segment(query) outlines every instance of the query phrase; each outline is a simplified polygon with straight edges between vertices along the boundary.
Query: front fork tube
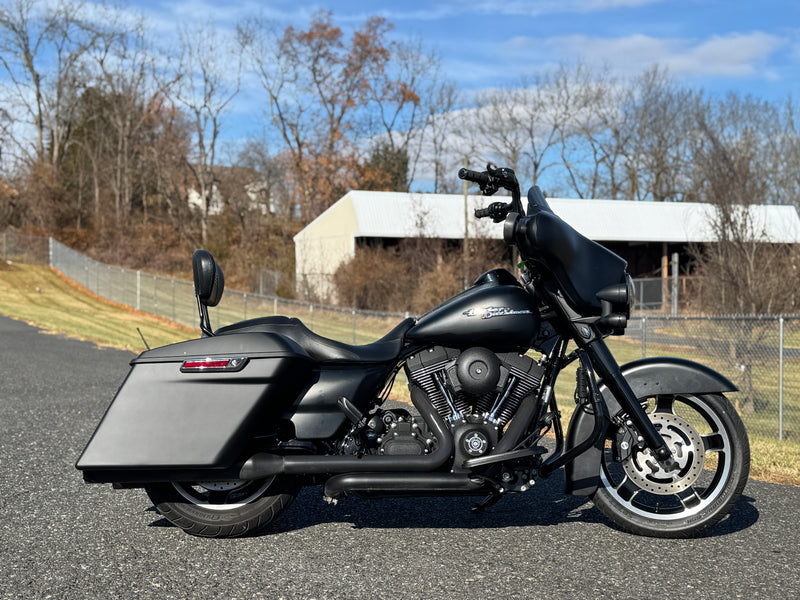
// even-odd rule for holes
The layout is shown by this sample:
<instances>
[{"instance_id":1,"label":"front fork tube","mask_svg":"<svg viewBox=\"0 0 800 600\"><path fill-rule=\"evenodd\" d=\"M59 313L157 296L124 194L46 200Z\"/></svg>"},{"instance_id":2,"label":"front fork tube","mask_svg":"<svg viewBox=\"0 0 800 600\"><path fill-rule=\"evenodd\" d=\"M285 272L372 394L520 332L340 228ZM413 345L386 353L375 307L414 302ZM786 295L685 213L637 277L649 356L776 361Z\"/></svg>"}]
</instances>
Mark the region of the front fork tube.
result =
<instances>
[{"instance_id":1,"label":"front fork tube","mask_svg":"<svg viewBox=\"0 0 800 600\"><path fill-rule=\"evenodd\" d=\"M641 434L645 443L664 467L670 470L675 466L675 462L669 449L661 436L647 416L645 411L628 383L622 375L618 364L602 339L595 339L582 347L588 355L596 372L628 415L637 431Z\"/></svg>"}]
</instances>

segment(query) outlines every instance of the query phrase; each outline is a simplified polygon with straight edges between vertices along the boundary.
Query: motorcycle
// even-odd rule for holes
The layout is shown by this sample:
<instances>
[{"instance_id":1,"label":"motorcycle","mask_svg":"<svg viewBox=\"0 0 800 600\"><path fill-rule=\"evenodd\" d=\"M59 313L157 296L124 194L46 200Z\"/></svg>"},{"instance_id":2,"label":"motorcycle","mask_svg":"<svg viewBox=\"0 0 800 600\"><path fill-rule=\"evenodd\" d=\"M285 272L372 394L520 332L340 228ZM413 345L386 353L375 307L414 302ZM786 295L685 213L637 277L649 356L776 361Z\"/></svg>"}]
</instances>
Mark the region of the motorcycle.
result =
<instances>
[{"instance_id":1,"label":"motorcycle","mask_svg":"<svg viewBox=\"0 0 800 600\"><path fill-rule=\"evenodd\" d=\"M487 271L472 286L417 319L407 318L377 342L357 347L321 337L296 319L279 316L252 319L212 330L207 310L219 304L224 288L224 274L210 253L199 249L193 256L193 273L202 337L146 351L131 361L131 369L75 466L89 483L111 483L117 488L144 488L158 511L173 524L193 535L224 538L260 532L288 506L303 486L320 485L329 502L350 494L365 496L483 496L474 509L481 512L508 494L526 492L563 467L566 494L586 496L619 528L635 534L658 537L691 537L722 520L741 496L749 471L749 444L743 423L725 395L738 389L726 377L698 363L675 358L646 358L619 366L606 345L606 337L624 334L634 300L634 289L624 259L583 236L554 214L538 186L529 189L525 211L514 171L489 164L483 173L461 169L458 177L478 184L486 197L504 189L510 192L510 202L494 202L474 214L503 224L504 240L520 255L520 279L504 268ZM575 367L575 408L565 435L554 391L556 378L569 364ZM404 369L414 410L383 407L399 370Z\"/></svg>"}]
</instances>

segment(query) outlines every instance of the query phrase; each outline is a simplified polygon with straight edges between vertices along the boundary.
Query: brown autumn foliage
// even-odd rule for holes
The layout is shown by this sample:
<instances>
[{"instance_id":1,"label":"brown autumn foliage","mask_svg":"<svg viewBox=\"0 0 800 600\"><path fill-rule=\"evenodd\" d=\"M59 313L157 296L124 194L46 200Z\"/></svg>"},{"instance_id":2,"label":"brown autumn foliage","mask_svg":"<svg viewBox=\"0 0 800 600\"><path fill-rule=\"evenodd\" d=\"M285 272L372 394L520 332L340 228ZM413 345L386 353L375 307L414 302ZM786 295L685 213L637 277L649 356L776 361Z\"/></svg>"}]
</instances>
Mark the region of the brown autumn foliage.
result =
<instances>
[{"instance_id":1,"label":"brown autumn foliage","mask_svg":"<svg viewBox=\"0 0 800 600\"><path fill-rule=\"evenodd\" d=\"M265 92L270 120L282 143L282 152L289 159L286 179L303 221L308 222L320 214L349 190L367 185L369 189L390 189L407 192L409 184L409 145L420 121L422 85L430 87L435 78L435 59L422 56L420 49L408 49L388 37L393 27L384 17L370 16L348 36L334 23L331 11L321 10L314 14L307 29L288 27L278 35L268 23L252 20L239 26L239 38ZM381 134L394 164L405 165L403 172L386 173L374 167L374 155L363 162L359 155L358 140Z\"/></svg>"},{"instance_id":2,"label":"brown autumn foliage","mask_svg":"<svg viewBox=\"0 0 800 600\"><path fill-rule=\"evenodd\" d=\"M461 291L486 270L499 267L510 268L509 259L504 244L495 240L472 240L467 264L465 269L463 252L458 243L448 240L421 237L402 240L399 244L387 247L377 244L358 247L354 258L340 266L334 275L334 282L340 304L361 308L418 314L424 313Z\"/></svg>"},{"instance_id":3,"label":"brown autumn foliage","mask_svg":"<svg viewBox=\"0 0 800 600\"><path fill-rule=\"evenodd\" d=\"M416 288L413 293L411 306L415 313L421 314L440 304L445 300L461 292L463 288L459 271L459 262L439 262L433 269L423 273L416 282Z\"/></svg>"},{"instance_id":4,"label":"brown autumn foliage","mask_svg":"<svg viewBox=\"0 0 800 600\"><path fill-rule=\"evenodd\" d=\"M337 290L339 304L360 309L366 309L390 311L407 310L404 308L409 288L414 284L412 274L407 268L397 248L379 248L366 248L356 253L355 257L338 268L333 277Z\"/></svg>"},{"instance_id":5,"label":"brown autumn foliage","mask_svg":"<svg viewBox=\"0 0 800 600\"><path fill-rule=\"evenodd\" d=\"M11 183L3 181L0 177L0 223L8 222L13 218L15 213L18 209L19 203L19 192Z\"/></svg>"}]
</instances>

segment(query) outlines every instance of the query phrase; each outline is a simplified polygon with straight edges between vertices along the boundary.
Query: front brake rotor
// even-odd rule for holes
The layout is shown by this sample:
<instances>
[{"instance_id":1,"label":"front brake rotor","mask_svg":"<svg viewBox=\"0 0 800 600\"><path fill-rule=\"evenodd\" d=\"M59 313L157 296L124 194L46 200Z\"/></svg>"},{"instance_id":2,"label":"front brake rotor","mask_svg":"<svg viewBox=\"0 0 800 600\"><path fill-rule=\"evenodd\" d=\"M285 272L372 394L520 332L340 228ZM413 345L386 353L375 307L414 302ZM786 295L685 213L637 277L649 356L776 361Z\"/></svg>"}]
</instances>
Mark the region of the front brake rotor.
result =
<instances>
[{"instance_id":1,"label":"front brake rotor","mask_svg":"<svg viewBox=\"0 0 800 600\"><path fill-rule=\"evenodd\" d=\"M659 495L668 495L680 492L690 487L699 478L704 466L705 447L700 435L688 421L674 414L658 412L647 415L664 440L679 468L672 471L665 471L653 455L649 448L642 449L634 447L628 458L621 463L629 479L642 490Z\"/></svg>"}]
</instances>

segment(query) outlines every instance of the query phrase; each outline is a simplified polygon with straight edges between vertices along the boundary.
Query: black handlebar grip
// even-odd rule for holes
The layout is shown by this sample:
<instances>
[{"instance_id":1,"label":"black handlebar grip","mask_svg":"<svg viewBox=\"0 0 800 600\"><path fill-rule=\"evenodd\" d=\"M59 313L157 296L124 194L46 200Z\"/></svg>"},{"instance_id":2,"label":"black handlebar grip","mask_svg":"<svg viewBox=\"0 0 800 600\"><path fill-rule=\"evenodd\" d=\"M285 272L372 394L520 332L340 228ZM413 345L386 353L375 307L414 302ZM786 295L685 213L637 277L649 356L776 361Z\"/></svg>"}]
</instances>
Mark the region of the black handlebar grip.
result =
<instances>
[{"instance_id":1,"label":"black handlebar grip","mask_svg":"<svg viewBox=\"0 0 800 600\"><path fill-rule=\"evenodd\" d=\"M461 168L458 172L458 177L465 180L474 182L480 185L484 185L489 182L489 175L486 173L476 172L465 168Z\"/></svg>"},{"instance_id":2,"label":"black handlebar grip","mask_svg":"<svg viewBox=\"0 0 800 600\"><path fill-rule=\"evenodd\" d=\"M507 204L502 202L494 202L484 209L475 209L475 214L476 218L491 217L494 222L500 222L506 218L512 208L512 203Z\"/></svg>"}]
</instances>

